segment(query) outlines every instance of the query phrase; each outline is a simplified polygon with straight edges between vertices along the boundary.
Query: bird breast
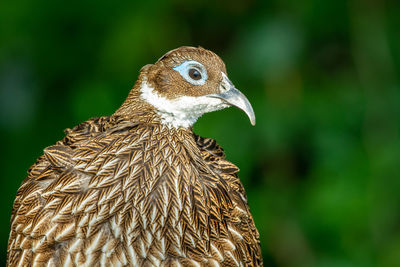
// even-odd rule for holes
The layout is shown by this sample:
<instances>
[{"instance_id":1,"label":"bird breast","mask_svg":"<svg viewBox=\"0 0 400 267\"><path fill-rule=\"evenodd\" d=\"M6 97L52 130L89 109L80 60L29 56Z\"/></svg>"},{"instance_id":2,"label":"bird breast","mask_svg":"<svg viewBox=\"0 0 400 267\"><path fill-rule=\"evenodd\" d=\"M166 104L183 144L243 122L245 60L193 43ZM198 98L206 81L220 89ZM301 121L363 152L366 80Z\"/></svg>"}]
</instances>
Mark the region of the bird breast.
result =
<instances>
[{"instance_id":1,"label":"bird breast","mask_svg":"<svg viewBox=\"0 0 400 267\"><path fill-rule=\"evenodd\" d=\"M107 130L82 141L76 135L45 149L45 153L32 168L28 177L19 190L15 204L15 216L12 227L16 229L10 241L10 248L25 248L21 254L13 254L16 260L30 259L34 262L48 262L56 265L61 262L88 265L96 263L139 266L146 265L160 266L173 264L230 263L236 265L250 260L252 246L258 249L258 236L251 218L241 183L235 174L238 170L234 165L223 159L223 153L213 140L207 141L186 130L171 129L165 126L145 125L135 126L130 125L120 128ZM66 146L69 140L75 140L75 145Z\"/></svg>"}]
</instances>

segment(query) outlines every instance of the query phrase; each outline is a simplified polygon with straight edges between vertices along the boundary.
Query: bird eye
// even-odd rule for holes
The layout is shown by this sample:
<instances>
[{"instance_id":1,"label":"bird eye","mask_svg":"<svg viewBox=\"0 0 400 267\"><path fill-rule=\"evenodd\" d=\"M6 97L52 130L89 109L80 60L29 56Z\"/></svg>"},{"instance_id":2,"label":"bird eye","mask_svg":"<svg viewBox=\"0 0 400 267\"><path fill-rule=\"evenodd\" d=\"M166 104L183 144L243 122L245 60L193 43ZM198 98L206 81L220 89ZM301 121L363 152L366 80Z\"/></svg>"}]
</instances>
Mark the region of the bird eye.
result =
<instances>
[{"instance_id":1,"label":"bird eye","mask_svg":"<svg viewBox=\"0 0 400 267\"><path fill-rule=\"evenodd\" d=\"M173 67L173 70L177 71L187 82L193 85L202 85L208 80L208 76L206 68L200 63L196 61L192 60L187 60L180 64L180 65Z\"/></svg>"},{"instance_id":2,"label":"bird eye","mask_svg":"<svg viewBox=\"0 0 400 267\"><path fill-rule=\"evenodd\" d=\"M201 73L196 69L193 68L189 69L189 74L190 78L192 78L194 80L200 80L202 78Z\"/></svg>"}]
</instances>

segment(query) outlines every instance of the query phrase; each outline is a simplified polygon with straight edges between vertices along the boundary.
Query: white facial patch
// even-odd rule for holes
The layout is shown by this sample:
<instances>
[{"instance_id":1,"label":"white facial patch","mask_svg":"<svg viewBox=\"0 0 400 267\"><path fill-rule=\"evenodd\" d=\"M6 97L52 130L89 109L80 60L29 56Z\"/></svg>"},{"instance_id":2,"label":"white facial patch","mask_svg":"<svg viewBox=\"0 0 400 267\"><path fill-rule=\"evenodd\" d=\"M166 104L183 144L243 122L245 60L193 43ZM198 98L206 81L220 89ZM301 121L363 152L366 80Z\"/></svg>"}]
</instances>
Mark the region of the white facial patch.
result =
<instances>
[{"instance_id":1,"label":"white facial patch","mask_svg":"<svg viewBox=\"0 0 400 267\"><path fill-rule=\"evenodd\" d=\"M158 94L153 88L149 86L147 82L143 81L140 89L142 98L154 107L156 112L161 117L161 122L171 128L190 128L197 120L200 117L205 113L222 109L229 106L220 99L204 96L195 97L187 96L181 96L174 99L168 99Z\"/></svg>"}]
</instances>

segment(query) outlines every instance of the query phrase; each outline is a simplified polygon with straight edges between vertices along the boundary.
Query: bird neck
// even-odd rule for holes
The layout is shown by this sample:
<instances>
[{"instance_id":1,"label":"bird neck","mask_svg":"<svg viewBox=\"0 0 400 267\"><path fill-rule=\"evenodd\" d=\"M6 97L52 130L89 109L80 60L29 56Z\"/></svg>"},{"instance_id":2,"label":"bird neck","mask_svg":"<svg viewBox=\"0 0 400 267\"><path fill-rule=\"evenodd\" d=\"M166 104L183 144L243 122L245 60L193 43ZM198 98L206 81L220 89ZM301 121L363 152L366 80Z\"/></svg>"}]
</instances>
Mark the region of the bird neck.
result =
<instances>
[{"instance_id":1,"label":"bird neck","mask_svg":"<svg viewBox=\"0 0 400 267\"><path fill-rule=\"evenodd\" d=\"M154 90L154 86L148 81L144 75L140 75L139 78L130 92L127 98L119 109L113 114L117 116L123 116L134 122L161 124L171 129L186 129L191 131L193 125L201 115L204 112L184 112L180 110L182 103L176 103L161 96ZM186 103L187 105L191 105L191 103Z\"/></svg>"},{"instance_id":2,"label":"bird neck","mask_svg":"<svg viewBox=\"0 0 400 267\"><path fill-rule=\"evenodd\" d=\"M142 76L139 76L139 78L131 90L128 96L121 106L113 115L116 116L123 117L126 119L136 123L153 124L159 124L161 120L155 111L153 106L146 102L141 99L140 86L143 80Z\"/></svg>"}]
</instances>

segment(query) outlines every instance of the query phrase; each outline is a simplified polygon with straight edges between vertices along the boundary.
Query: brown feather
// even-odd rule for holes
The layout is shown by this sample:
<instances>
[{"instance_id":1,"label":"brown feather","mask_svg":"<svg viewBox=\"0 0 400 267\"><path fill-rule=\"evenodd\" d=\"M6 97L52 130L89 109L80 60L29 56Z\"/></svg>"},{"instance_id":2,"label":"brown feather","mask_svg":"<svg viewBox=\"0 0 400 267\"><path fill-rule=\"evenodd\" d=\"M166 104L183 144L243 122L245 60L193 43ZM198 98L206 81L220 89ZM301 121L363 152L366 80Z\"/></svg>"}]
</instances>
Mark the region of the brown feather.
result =
<instances>
[{"instance_id":1,"label":"brown feather","mask_svg":"<svg viewBox=\"0 0 400 267\"><path fill-rule=\"evenodd\" d=\"M82 123L67 131L64 139L45 149L44 153L30 169L28 175L17 192L11 219L11 230L8 248L7 266L213 266L262 266L262 261L258 234L249 210L244 189L237 175L239 169L225 159L224 151L214 140L197 136L189 129L174 129L161 124L149 105L138 100L138 89L134 88L124 105L112 116L95 118ZM178 52L184 57L185 51L181 50L165 55L164 60L176 56ZM203 57L203 50L198 57Z\"/></svg>"}]
</instances>

